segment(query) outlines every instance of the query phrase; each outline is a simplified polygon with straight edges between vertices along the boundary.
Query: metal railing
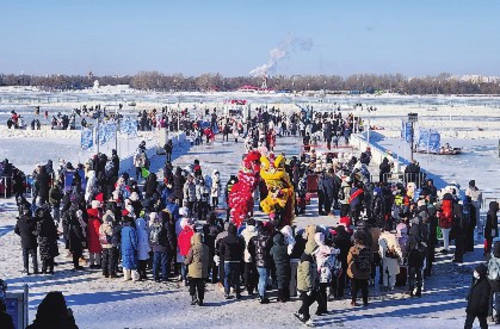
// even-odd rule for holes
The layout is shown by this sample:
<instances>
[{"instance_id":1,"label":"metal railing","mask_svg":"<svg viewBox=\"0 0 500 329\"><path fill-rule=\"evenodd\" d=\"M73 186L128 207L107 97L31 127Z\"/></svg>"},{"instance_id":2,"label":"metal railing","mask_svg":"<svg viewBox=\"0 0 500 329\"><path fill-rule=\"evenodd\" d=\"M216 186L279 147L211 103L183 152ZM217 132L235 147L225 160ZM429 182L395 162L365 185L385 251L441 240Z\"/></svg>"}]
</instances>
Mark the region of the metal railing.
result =
<instances>
[{"instance_id":1,"label":"metal railing","mask_svg":"<svg viewBox=\"0 0 500 329\"><path fill-rule=\"evenodd\" d=\"M14 191L13 190L13 182L11 177L7 176L4 176L0 177L0 197L7 198L11 197ZM32 188L33 180L31 175L27 175L24 177L23 184L23 194L27 196L32 197Z\"/></svg>"},{"instance_id":2,"label":"metal railing","mask_svg":"<svg viewBox=\"0 0 500 329\"><path fill-rule=\"evenodd\" d=\"M384 182L391 183L402 183L405 185L410 182L414 182L417 186L417 187L421 187L425 185L426 178L426 174L425 172L421 172L419 173L388 173L383 175L383 178ZM379 175L372 175L372 177L377 179L377 182L379 179Z\"/></svg>"}]
</instances>

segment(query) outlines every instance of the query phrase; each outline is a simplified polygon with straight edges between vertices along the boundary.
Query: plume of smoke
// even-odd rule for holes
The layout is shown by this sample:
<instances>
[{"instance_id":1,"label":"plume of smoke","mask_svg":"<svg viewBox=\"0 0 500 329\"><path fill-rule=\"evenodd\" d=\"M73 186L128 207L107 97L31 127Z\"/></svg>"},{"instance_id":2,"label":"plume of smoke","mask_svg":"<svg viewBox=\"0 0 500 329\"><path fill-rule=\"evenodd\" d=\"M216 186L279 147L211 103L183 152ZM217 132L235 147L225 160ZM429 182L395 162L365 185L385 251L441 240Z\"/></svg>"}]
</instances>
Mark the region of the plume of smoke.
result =
<instances>
[{"instance_id":1,"label":"plume of smoke","mask_svg":"<svg viewBox=\"0 0 500 329\"><path fill-rule=\"evenodd\" d=\"M278 62L283 59L288 57L294 52L298 50L309 51L313 46L312 39L304 39L290 34L281 42L279 46L270 50L270 58L268 62L250 71L249 74L254 77L264 76L275 71L277 67Z\"/></svg>"}]
</instances>

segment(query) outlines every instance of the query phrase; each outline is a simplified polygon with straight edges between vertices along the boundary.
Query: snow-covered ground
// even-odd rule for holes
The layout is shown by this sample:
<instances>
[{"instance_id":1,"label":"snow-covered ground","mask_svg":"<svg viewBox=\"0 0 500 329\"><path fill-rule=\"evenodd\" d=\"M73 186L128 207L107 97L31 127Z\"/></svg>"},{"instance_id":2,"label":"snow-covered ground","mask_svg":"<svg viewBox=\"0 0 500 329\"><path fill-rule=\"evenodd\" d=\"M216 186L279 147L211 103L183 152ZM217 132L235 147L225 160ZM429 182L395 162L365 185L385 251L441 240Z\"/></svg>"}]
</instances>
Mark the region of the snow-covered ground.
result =
<instances>
[{"instance_id":1,"label":"snow-covered ground","mask_svg":"<svg viewBox=\"0 0 500 329\"><path fill-rule=\"evenodd\" d=\"M30 287L30 319L34 317L37 305L48 291L61 289L67 297L69 306L74 310L77 322L81 328L165 328L192 328L201 324L208 328L254 328L258 326L264 328L287 328L300 326L292 313L298 309L300 302L294 301L284 304L272 303L268 305L260 305L253 298L245 297L241 300L224 300L222 291L214 285L207 285L206 307L190 306L187 288L178 286L177 283L158 284L151 281L134 283L102 278L96 271L75 272L61 245L61 255L56 260L59 264L53 277L40 275L27 277L20 273L22 262L19 238L11 231L15 223L14 201L9 200L2 204L0 215L0 277L8 279L9 291L19 291L26 282ZM424 296L420 299L407 299L400 288L394 293L385 295L376 288L371 293L372 299L369 307L352 309L347 300L329 302L330 315L316 319L318 326L352 328L399 328L403 327L420 328L458 328L463 322L466 290L473 264L480 259L480 244L477 253L465 256L466 263L458 266L450 262L451 256L441 257L434 276L427 281ZM243 150L243 143L219 142L214 145L190 147L186 144L174 152L175 164L182 166L191 162L196 158L200 159L205 173L215 169L221 170L223 183L227 180L228 175L237 171ZM317 217L315 206L310 206L307 217L297 218L297 225L302 227L312 222L328 224L336 223L337 217ZM278 150L291 155L299 149L299 140L291 138L278 139ZM160 168L164 160L161 155L153 159L153 167Z\"/></svg>"},{"instance_id":2,"label":"snow-covered ground","mask_svg":"<svg viewBox=\"0 0 500 329\"><path fill-rule=\"evenodd\" d=\"M190 306L187 288L179 286L175 283L159 284L149 281L136 283L105 279L96 271L74 272L62 245L55 276L36 275L27 277L20 273L22 261L19 237L12 232L15 220L14 200L0 200L0 277L7 280L9 291L20 291L25 283L30 286L30 320L34 318L36 307L48 291L61 290L67 297L69 306L74 310L77 323L81 328L187 328L202 326L209 328L293 328L301 326L292 314L301 306L299 301L280 304L259 305L256 300L245 296L242 300L225 300L219 288L213 285L207 285L206 307ZM482 260L482 244L478 243L475 253L465 254L465 263L458 265L451 262L452 255L439 255L434 274L425 284L425 291L421 299L408 299L399 288L394 293L384 294L377 287L370 292L370 306L366 308L352 308L347 300L329 302L328 307L332 314L314 319L317 325L326 328L458 328L462 327L465 319L465 299L473 268ZM495 179L500 171L497 167L497 141L484 139L454 139L449 141L452 146L463 147L465 154L456 157L446 156L415 155L423 168L447 181L455 181L465 187L470 179L474 179L487 197L495 197L499 191L500 183ZM5 137L0 132L0 158L9 158L29 174L37 162L60 158L71 159L75 162L86 159L89 154L79 154L79 138L29 137ZM211 173L214 168L221 172L224 185L230 174L237 173L244 148L243 143L223 142L218 135L214 145L190 146L187 142L174 150L174 165L184 166L199 158L204 173ZM307 216L297 218L296 224L300 227L313 223L334 225L339 217L318 217L314 204L309 206ZM297 154L300 147L300 140L292 138L280 138L278 142L278 152L282 151L289 155ZM396 139L378 138L376 143L404 156L404 145ZM407 106L389 118L380 118L381 125L386 120L396 120L411 109ZM157 171L163 166L164 156L156 156L152 162L152 169ZM130 148L135 150L137 143L131 143ZM274 102L280 98L269 98ZM490 129L500 129L494 125Z\"/></svg>"}]
</instances>

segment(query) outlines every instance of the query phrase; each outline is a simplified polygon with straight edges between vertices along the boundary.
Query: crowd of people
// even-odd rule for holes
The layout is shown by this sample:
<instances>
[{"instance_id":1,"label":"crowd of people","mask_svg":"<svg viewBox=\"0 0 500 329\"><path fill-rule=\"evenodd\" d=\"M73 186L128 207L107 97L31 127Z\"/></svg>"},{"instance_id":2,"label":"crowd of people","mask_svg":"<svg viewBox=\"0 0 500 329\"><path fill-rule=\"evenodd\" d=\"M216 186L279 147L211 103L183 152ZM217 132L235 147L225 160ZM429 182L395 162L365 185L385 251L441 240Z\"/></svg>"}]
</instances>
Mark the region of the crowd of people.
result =
<instances>
[{"instance_id":1,"label":"crowd of people","mask_svg":"<svg viewBox=\"0 0 500 329\"><path fill-rule=\"evenodd\" d=\"M463 197L457 184L438 190L431 179L422 182L413 180L393 181L386 179L392 168L388 158L380 165L379 181L373 181L369 171L372 151L368 148L357 157L348 152L317 154L314 147L323 141L329 151L337 147L341 136L347 145L353 127L362 122L350 114L344 120L339 113L331 114L314 111L312 107L289 114L276 109L259 109L246 126L240 120L218 120L216 111L207 114L213 119L205 128L199 120L195 120L185 129L196 136L208 129L215 135L219 131L224 142L226 128L244 138L247 151L257 150L261 153L272 153L278 136L301 136L307 155L290 157L285 167L295 191L295 214L305 213L311 194L310 175L317 177L318 214L322 216L340 213L338 226L310 225L303 229L248 215L242 225L233 225L228 208L226 219L221 218L221 196L226 204L235 182L235 175L224 185L217 170L209 174L203 171L203 160L196 160L187 167L174 167L171 140L164 146L167 156L161 182L155 173L149 172L143 143L138 147L135 178L120 172L118 157L114 151L109 158L104 154L98 154L89 161L74 168L70 163L59 162L59 167L54 169L51 162L37 167L34 173L33 198L31 203L20 193L15 193L20 215L14 231L21 236L25 274L38 274L38 250L42 261L42 274L54 274L54 258L59 254L58 241L61 237L76 270L81 270L83 252L88 249L90 269L99 269L104 278L140 281L152 279L160 283L174 279L189 287L192 305L204 305L206 283L219 283L226 299L241 298L242 293L256 297L260 304L269 304L271 291L276 289L277 302L286 302L295 297L300 298L301 306L294 316L307 325L314 326L309 309L316 302L316 315L328 314L328 303L350 297L352 307L369 306L369 290L377 285L384 294L398 289L415 298L422 296L424 278L432 276L435 253L450 253L450 241L455 240L454 262L461 263L465 253L474 250L474 229L480 224L481 192L472 179ZM497 222L498 202L491 202L485 224L485 256L492 252L498 258L500 247L492 241L498 234ZM486 288L476 288L488 272L480 268L470 296L484 292ZM260 184L254 200L262 200L267 193L265 184ZM470 316L484 316L470 307ZM362 303L358 304L358 292Z\"/></svg>"}]
</instances>

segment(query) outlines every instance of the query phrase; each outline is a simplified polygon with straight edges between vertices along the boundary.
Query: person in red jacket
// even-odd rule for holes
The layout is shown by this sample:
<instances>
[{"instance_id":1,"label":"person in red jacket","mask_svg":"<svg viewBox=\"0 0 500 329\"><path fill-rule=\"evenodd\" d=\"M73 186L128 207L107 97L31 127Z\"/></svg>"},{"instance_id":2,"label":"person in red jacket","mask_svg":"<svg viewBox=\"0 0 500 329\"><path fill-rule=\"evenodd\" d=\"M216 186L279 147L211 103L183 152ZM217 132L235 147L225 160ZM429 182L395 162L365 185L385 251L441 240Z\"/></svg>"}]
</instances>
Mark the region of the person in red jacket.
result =
<instances>
[{"instance_id":1,"label":"person in red jacket","mask_svg":"<svg viewBox=\"0 0 500 329\"><path fill-rule=\"evenodd\" d=\"M101 256L102 248L101 244L99 240L99 229L101 225L101 214L100 210L101 204L99 200L93 200L91 203L91 208L87 210L88 217L87 234L87 244L90 256L89 263L91 269L96 269L100 268L101 262Z\"/></svg>"},{"instance_id":2,"label":"person in red jacket","mask_svg":"<svg viewBox=\"0 0 500 329\"><path fill-rule=\"evenodd\" d=\"M179 258L178 260L181 264L181 277L186 287L188 285L187 276L186 265L184 265L184 259L188 254L191 247L191 239L194 234L193 225L192 220L184 216L181 223L182 230L179 234L178 238Z\"/></svg>"},{"instance_id":3,"label":"person in red jacket","mask_svg":"<svg viewBox=\"0 0 500 329\"><path fill-rule=\"evenodd\" d=\"M439 226L443 234L444 246L443 253L448 253L449 249L450 232L454 221L453 204L453 196L449 193L445 193L443 198L438 216L439 222Z\"/></svg>"}]
</instances>

